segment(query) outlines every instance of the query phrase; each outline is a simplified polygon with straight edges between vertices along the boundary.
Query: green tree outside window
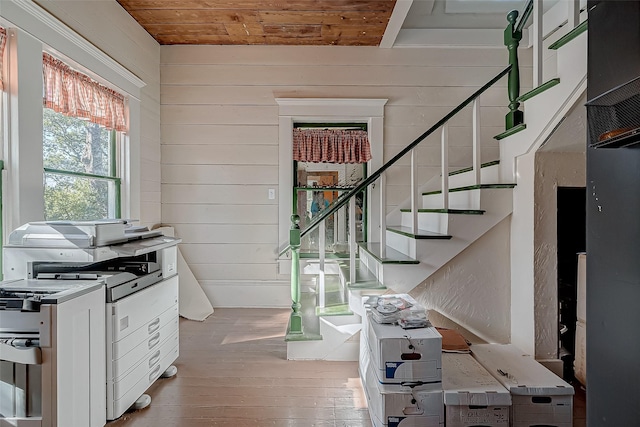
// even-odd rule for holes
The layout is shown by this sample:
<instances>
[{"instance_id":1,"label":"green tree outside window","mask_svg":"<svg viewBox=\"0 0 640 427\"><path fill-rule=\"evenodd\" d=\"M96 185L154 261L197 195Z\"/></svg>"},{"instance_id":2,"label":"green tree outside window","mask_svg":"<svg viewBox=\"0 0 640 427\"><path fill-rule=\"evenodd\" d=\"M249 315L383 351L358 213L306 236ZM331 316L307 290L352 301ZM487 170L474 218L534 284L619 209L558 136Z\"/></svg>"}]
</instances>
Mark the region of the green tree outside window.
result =
<instances>
[{"instance_id":1,"label":"green tree outside window","mask_svg":"<svg viewBox=\"0 0 640 427\"><path fill-rule=\"evenodd\" d=\"M68 117L45 107L43 117L43 147L45 214L45 220L90 220L120 217L120 180L117 176L115 153L116 133L96 124L74 117Z\"/></svg>"}]
</instances>

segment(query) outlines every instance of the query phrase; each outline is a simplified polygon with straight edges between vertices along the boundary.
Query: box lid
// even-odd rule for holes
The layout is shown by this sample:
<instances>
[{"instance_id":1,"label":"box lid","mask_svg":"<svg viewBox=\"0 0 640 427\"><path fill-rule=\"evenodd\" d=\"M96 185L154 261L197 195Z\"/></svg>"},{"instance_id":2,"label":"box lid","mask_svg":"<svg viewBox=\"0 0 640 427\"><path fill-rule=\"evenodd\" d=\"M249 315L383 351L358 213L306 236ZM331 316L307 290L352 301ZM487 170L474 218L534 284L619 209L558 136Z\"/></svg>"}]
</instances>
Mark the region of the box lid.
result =
<instances>
[{"instance_id":1,"label":"box lid","mask_svg":"<svg viewBox=\"0 0 640 427\"><path fill-rule=\"evenodd\" d=\"M511 344L478 344L471 347L473 357L513 395L574 395L573 387L539 363L531 356L523 352Z\"/></svg>"},{"instance_id":2,"label":"box lid","mask_svg":"<svg viewBox=\"0 0 640 427\"><path fill-rule=\"evenodd\" d=\"M430 327L410 329L404 329L397 325L389 324L381 324L376 322L371 318L371 314L368 313L368 320L374 333L376 338L380 340L385 339L400 339L404 340L407 339L411 340L428 339L435 339L440 340L443 338L434 327Z\"/></svg>"},{"instance_id":3,"label":"box lid","mask_svg":"<svg viewBox=\"0 0 640 427\"><path fill-rule=\"evenodd\" d=\"M491 375L469 354L460 354L442 353L442 369L444 397L444 402L448 407L457 405L464 406L474 405L483 406L511 406L511 396L508 390L503 386Z\"/></svg>"}]
</instances>

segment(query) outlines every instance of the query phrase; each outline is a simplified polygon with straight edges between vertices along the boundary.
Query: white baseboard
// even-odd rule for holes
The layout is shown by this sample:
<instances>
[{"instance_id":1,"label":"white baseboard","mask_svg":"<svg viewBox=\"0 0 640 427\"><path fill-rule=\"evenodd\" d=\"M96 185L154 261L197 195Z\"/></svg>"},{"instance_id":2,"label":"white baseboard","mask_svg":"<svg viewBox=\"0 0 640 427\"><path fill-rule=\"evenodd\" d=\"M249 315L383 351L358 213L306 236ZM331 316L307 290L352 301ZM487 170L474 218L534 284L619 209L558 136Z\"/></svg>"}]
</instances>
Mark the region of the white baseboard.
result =
<instances>
[{"instance_id":1,"label":"white baseboard","mask_svg":"<svg viewBox=\"0 0 640 427\"><path fill-rule=\"evenodd\" d=\"M218 281L206 280L199 282L214 308L290 308L291 304L290 283L287 281Z\"/></svg>"}]
</instances>

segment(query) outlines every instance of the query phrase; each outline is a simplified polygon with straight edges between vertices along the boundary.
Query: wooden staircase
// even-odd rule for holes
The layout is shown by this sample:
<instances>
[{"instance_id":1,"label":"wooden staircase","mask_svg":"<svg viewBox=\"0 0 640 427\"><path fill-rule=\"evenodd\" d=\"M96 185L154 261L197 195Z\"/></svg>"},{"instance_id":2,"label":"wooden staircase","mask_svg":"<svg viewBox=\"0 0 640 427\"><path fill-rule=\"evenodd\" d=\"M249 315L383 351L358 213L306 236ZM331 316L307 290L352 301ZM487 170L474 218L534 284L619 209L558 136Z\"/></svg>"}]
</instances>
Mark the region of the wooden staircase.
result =
<instances>
[{"instance_id":1,"label":"wooden staircase","mask_svg":"<svg viewBox=\"0 0 640 427\"><path fill-rule=\"evenodd\" d=\"M361 245L359 252L361 262L373 273L376 278L388 288L397 293L408 293L500 222L510 215L513 184L484 184L479 186L464 185L450 189L451 208L444 210L437 207L440 202L440 191L427 191L422 196L422 208L418 210L418 233L411 233L412 210L408 209L401 209L400 225L387 225L387 251L385 259L380 256L379 247L377 252L369 250L372 245ZM456 175L459 182L471 179L471 171ZM489 168L498 168L499 164L492 164Z\"/></svg>"},{"instance_id":2,"label":"wooden staircase","mask_svg":"<svg viewBox=\"0 0 640 427\"><path fill-rule=\"evenodd\" d=\"M575 29L573 48L564 50L558 54L558 76L520 99L525 102L527 123L510 133L496 136L500 141L500 160L482 165L481 172L470 168L448 173L448 208L442 209L443 193L440 186L441 176L436 177L421 187L420 201L415 213L408 201L386 216L387 223L384 243L369 242L358 245L355 279L353 281L348 260L333 260L340 274L330 279L339 287L325 285L325 291L333 293L324 297L325 305L321 310L305 310L305 336L308 332L311 340L320 335L322 340L309 341L304 338L288 340L288 359L358 360L358 335L361 326L360 318L364 313L362 306L362 295L386 293L409 293L455 259L459 259L469 247L510 219L514 208L515 194L519 180L517 167L519 158L535 151L553 132L586 88L586 35L581 35L587 24ZM318 303L317 287L310 286L305 297L309 304Z\"/></svg>"}]
</instances>

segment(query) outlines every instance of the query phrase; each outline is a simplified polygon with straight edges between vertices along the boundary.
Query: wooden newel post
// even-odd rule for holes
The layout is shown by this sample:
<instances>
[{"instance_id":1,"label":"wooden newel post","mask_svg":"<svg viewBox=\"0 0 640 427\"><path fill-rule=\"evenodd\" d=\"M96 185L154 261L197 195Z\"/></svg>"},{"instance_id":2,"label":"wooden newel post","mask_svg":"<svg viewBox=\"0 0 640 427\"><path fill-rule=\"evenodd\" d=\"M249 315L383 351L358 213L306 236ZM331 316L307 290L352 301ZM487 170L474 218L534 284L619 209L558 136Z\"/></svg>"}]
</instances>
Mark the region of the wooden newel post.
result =
<instances>
[{"instance_id":1,"label":"wooden newel post","mask_svg":"<svg viewBox=\"0 0 640 427\"><path fill-rule=\"evenodd\" d=\"M524 118L523 112L518 109L520 104L517 100L519 96L520 86L518 55L517 50L522 37L522 31L516 29L515 25L518 15L518 10L513 10L506 16L509 23L504 33L504 43L508 50L509 54L509 63L511 67L508 75L508 79L509 113L507 113L505 123L507 130L524 123Z\"/></svg>"},{"instance_id":2,"label":"wooden newel post","mask_svg":"<svg viewBox=\"0 0 640 427\"><path fill-rule=\"evenodd\" d=\"M292 312L290 317L289 334L303 334L302 323L300 310L301 306L300 301L300 258L301 232L299 224L300 222L300 217L295 214L291 216L290 240L289 244L290 244L292 256L291 259L291 284Z\"/></svg>"}]
</instances>

